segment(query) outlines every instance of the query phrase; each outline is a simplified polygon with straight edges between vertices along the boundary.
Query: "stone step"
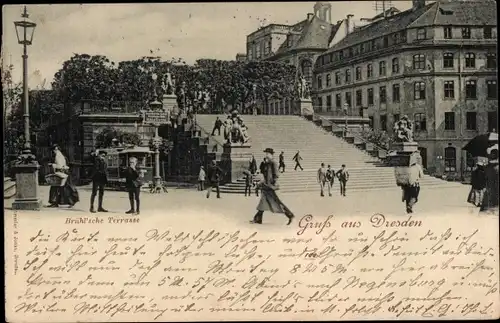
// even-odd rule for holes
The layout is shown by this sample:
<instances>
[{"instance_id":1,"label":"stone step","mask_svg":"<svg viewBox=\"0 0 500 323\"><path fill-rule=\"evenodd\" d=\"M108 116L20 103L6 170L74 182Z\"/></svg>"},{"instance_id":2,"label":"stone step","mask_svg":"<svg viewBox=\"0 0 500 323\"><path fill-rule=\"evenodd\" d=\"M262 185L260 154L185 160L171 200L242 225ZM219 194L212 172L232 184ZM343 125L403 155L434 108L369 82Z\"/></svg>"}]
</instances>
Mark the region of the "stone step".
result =
<instances>
[{"instance_id":1,"label":"stone step","mask_svg":"<svg viewBox=\"0 0 500 323\"><path fill-rule=\"evenodd\" d=\"M10 178L6 179L5 177L4 180L4 199L9 199L16 195L16 182L11 180Z\"/></svg>"}]
</instances>

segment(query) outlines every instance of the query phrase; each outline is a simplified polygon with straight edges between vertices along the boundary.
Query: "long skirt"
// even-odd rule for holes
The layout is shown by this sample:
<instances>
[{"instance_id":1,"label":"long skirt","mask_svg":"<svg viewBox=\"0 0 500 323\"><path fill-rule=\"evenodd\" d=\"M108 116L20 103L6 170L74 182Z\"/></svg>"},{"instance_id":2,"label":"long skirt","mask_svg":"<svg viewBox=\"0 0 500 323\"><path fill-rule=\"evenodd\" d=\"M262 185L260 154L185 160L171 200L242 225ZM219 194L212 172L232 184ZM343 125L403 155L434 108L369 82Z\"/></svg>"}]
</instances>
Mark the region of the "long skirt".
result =
<instances>
[{"instance_id":1,"label":"long skirt","mask_svg":"<svg viewBox=\"0 0 500 323\"><path fill-rule=\"evenodd\" d=\"M467 199L467 202L479 207L481 206L483 201L485 190L486 189L471 189Z\"/></svg>"},{"instance_id":2,"label":"long skirt","mask_svg":"<svg viewBox=\"0 0 500 323\"><path fill-rule=\"evenodd\" d=\"M49 203L55 205L73 205L79 202L79 195L77 190L75 186L74 186L71 181L69 177L67 181L64 186L51 186L49 193Z\"/></svg>"},{"instance_id":3,"label":"long skirt","mask_svg":"<svg viewBox=\"0 0 500 323\"><path fill-rule=\"evenodd\" d=\"M257 206L257 211L269 211L273 213L280 213L287 214L292 213L281 200L277 194L276 191L268 188L262 188L261 193L259 204Z\"/></svg>"}]
</instances>

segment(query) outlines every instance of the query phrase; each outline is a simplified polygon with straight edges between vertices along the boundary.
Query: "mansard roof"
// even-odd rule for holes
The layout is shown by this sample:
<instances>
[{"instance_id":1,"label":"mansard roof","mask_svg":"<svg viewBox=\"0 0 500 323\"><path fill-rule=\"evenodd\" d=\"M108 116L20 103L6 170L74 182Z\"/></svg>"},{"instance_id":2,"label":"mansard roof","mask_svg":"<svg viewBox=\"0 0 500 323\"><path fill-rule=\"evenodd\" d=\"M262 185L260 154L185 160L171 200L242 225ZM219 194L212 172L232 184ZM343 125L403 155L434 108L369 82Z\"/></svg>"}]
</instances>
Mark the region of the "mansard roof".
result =
<instances>
[{"instance_id":1,"label":"mansard roof","mask_svg":"<svg viewBox=\"0 0 500 323\"><path fill-rule=\"evenodd\" d=\"M421 8L415 9L410 9L386 18L355 29L335 45L325 52L328 53L349 47L356 44L361 43L393 33L407 28L419 18L433 7L436 3L432 3Z\"/></svg>"},{"instance_id":2,"label":"mansard roof","mask_svg":"<svg viewBox=\"0 0 500 323\"><path fill-rule=\"evenodd\" d=\"M312 16L311 20L305 20L293 25L292 32L287 36L291 38L292 45L289 48L287 41L284 42L277 51L276 54L284 53L292 50L307 49L327 49L331 40L332 40L339 28L341 23L331 24L323 20L316 16Z\"/></svg>"}]
</instances>

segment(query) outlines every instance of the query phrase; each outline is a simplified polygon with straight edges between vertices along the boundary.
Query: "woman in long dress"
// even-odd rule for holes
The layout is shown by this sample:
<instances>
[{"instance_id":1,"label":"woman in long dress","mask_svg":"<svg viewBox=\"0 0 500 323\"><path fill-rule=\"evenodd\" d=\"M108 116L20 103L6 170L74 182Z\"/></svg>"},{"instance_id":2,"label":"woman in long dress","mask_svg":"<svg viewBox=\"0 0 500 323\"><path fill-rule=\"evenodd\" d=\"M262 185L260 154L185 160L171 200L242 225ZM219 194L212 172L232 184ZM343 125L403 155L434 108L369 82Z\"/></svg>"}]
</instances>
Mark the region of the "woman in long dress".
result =
<instances>
[{"instance_id":1,"label":"woman in long dress","mask_svg":"<svg viewBox=\"0 0 500 323\"><path fill-rule=\"evenodd\" d=\"M481 161L477 161L476 168L472 171L471 178L471 190L468 197L467 201L475 206L480 207L483 201L483 197L486 186L486 175L484 167L484 163Z\"/></svg>"},{"instance_id":2,"label":"woman in long dress","mask_svg":"<svg viewBox=\"0 0 500 323\"><path fill-rule=\"evenodd\" d=\"M58 173L62 173L68 176L64 186L51 186L49 194L49 207L57 207L60 205L69 205L69 207L73 207L79 200L79 196L75 186L72 183L71 177L69 174L69 168L65 157L62 153L56 144L53 148L54 161L53 165L54 172Z\"/></svg>"},{"instance_id":3,"label":"woman in long dress","mask_svg":"<svg viewBox=\"0 0 500 323\"><path fill-rule=\"evenodd\" d=\"M480 212L485 212L498 215L499 203L499 170L498 147L498 143L492 147L488 148L487 152L488 154L488 164L485 168L486 182L486 189L483 197L483 201L481 205Z\"/></svg>"},{"instance_id":4,"label":"woman in long dress","mask_svg":"<svg viewBox=\"0 0 500 323\"><path fill-rule=\"evenodd\" d=\"M263 214L265 211L269 211L273 213L280 213L285 215L288 219L288 225L290 225L295 215L291 211L280 199L276 192L279 188L278 187L277 179L279 175L277 164L273 159L274 151L271 147L264 150L266 154L266 160L263 169L263 180L258 185L261 195L259 203L257 207L257 211L251 223L262 224L263 218Z\"/></svg>"}]
</instances>

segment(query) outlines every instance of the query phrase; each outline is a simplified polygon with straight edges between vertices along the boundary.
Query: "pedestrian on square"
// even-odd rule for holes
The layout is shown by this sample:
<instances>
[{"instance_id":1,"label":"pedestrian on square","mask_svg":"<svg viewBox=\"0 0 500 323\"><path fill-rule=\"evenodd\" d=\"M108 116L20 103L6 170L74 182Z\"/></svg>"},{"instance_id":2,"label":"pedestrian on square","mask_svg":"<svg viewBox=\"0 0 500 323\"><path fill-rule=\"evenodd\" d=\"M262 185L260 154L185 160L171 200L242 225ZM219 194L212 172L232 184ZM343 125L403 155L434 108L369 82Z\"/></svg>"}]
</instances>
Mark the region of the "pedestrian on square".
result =
<instances>
[{"instance_id":1,"label":"pedestrian on square","mask_svg":"<svg viewBox=\"0 0 500 323\"><path fill-rule=\"evenodd\" d=\"M203 165L202 167L201 165L198 178L198 190L200 191L204 191L205 182L206 178L206 173Z\"/></svg>"},{"instance_id":2,"label":"pedestrian on square","mask_svg":"<svg viewBox=\"0 0 500 323\"><path fill-rule=\"evenodd\" d=\"M301 161L304 159L300 156L300 151L297 151L297 152L292 159L294 162L295 160L295 166L294 170L296 171L298 167L299 168L303 171L303 169L301 165Z\"/></svg>"},{"instance_id":3,"label":"pedestrian on square","mask_svg":"<svg viewBox=\"0 0 500 323\"><path fill-rule=\"evenodd\" d=\"M58 145L54 145L52 148L53 154L53 161L52 166L54 171L54 175L58 176L60 178L64 178L65 182L63 186L55 186L51 185L49 193L49 203L48 207L57 207L61 205L67 205L71 208L79 201L79 197L78 192L76 188L72 183L69 169L66 158L62 153Z\"/></svg>"},{"instance_id":4,"label":"pedestrian on square","mask_svg":"<svg viewBox=\"0 0 500 323\"><path fill-rule=\"evenodd\" d=\"M467 201L477 207L480 207L482 203L484 194L486 187L486 180L485 165L486 163L482 160L478 160L474 169L471 174L471 190L468 197Z\"/></svg>"},{"instance_id":5,"label":"pedestrian on square","mask_svg":"<svg viewBox=\"0 0 500 323\"><path fill-rule=\"evenodd\" d=\"M331 190L333 187L335 177L335 173L334 169L331 168L331 165L328 165L327 167L327 171L326 175L328 184L329 194L330 198L332 195Z\"/></svg>"},{"instance_id":6,"label":"pedestrian on square","mask_svg":"<svg viewBox=\"0 0 500 323\"><path fill-rule=\"evenodd\" d=\"M267 148L263 151L266 155L266 161L263 168L263 180L258 185L261 191L261 195L259 203L257 207L257 212L250 223L258 224L262 224L263 218L263 214L265 211L269 211L273 213L283 213L288 219L288 225L290 225L294 217L294 215L279 198L276 192L279 188L277 180L279 175L277 164L273 159L274 151L272 148Z\"/></svg>"},{"instance_id":7,"label":"pedestrian on square","mask_svg":"<svg viewBox=\"0 0 500 323\"><path fill-rule=\"evenodd\" d=\"M214 125L213 130L211 134L213 136L215 135L215 131L217 130L219 137L221 133L220 131L223 124L223 122L218 118L220 117L216 117L216 119Z\"/></svg>"},{"instance_id":8,"label":"pedestrian on square","mask_svg":"<svg viewBox=\"0 0 500 323\"><path fill-rule=\"evenodd\" d=\"M415 162L410 165L409 170L409 179L408 184L401 186L403 191L403 200L406 204L406 211L408 214L413 213L413 206L418 202L418 198L420 190L420 186L419 181L423 176L423 170L421 166Z\"/></svg>"},{"instance_id":9,"label":"pedestrian on square","mask_svg":"<svg viewBox=\"0 0 500 323\"><path fill-rule=\"evenodd\" d=\"M327 171L324 163L321 163L321 167L318 169L317 176L318 183L320 184L320 196L323 197L324 197L324 188L327 184ZM328 191L330 197L331 195L330 188L328 185Z\"/></svg>"},{"instance_id":10,"label":"pedestrian on square","mask_svg":"<svg viewBox=\"0 0 500 323\"><path fill-rule=\"evenodd\" d=\"M253 176L251 172L249 171L245 171L245 196L251 196L251 192L253 184Z\"/></svg>"},{"instance_id":11,"label":"pedestrian on square","mask_svg":"<svg viewBox=\"0 0 500 323\"><path fill-rule=\"evenodd\" d=\"M218 167L216 162L217 161L213 160L211 165L208 170L209 180L210 180L210 184L207 189L207 193L206 198L208 199L210 196L211 192L214 187L216 188L217 198L221 198L220 195L220 188L219 184L223 173L220 167Z\"/></svg>"},{"instance_id":12,"label":"pedestrian on square","mask_svg":"<svg viewBox=\"0 0 500 323\"><path fill-rule=\"evenodd\" d=\"M284 156L284 152L282 151L279 156L279 163L278 170L281 170L282 174L283 172L284 174L285 170L286 165L285 167Z\"/></svg>"},{"instance_id":13,"label":"pedestrian on square","mask_svg":"<svg viewBox=\"0 0 500 323\"><path fill-rule=\"evenodd\" d=\"M125 185L128 192L130 205L130 209L124 213L129 214L140 214L140 189L143 184L143 175L137 167L137 158L132 156L129 160L129 164L127 168L124 173L125 181Z\"/></svg>"},{"instance_id":14,"label":"pedestrian on square","mask_svg":"<svg viewBox=\"0 0 500 323\"><path fill-rule=\"evenodd\" d=\"M95 214L94 204L96 195L98 194L98 207L97 212L108 212L108 210L104 209L103 206L104 189L107 182L107 164L105 158L107 154L106 151L99 150L96 154L94 161L94 165L92 179L92 189L90 205L90 212Z\"/></svg>"},{"instance_id":15,"label":"pedestrian on square","mask_svg":"<svg viewBox=\"0 0 500 323\"><path fill-rule=\"evenodd\" d=\"M253 176L254 175L255 175L257 171L257 163L255 158L253 154L252 154L249 165L249 170Z\"/></svg>"},{"instance_id":16,"label":"pedestrian on square","mask_svg":"<svg viewBox=\"0 0 500 323\"><path fill-rule=\"evenodd\" d=\"M264 176L265 170L266 172L266 167L267 159L268 158L264 157L262 162L260 163L259 168L259 169L261 176ZM255 193L258 198L259 194L260 185L256 185Z\"/></svg>"},{"instance_id":17,"label":"pedestrian on square","mask_svg":"<svg viewBox=\"0 0 500 323\"><path fill-rule=\"evenodd\" d=\"M487 149L488 163L485 168L486 180L486 188L480 210L480 212L485 212L498 215L499 203L499 175L498 144L495 145Z\"/></svg>"},{"instance_id":18,"label":"pedestrian on square","mask_svg":"<svg viewBox=\"0 0 500 323\"><path fill-rule=\"evenodd\" d=\"M340 186L340 192L341 196L346 196L346 183L348 182L349 178L349 173L347 169L345 164L342 164L342 168L338 171L337 171L336 175L339 180Z\"/></svg>"}]
</instances>

